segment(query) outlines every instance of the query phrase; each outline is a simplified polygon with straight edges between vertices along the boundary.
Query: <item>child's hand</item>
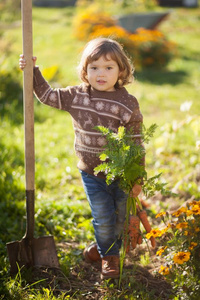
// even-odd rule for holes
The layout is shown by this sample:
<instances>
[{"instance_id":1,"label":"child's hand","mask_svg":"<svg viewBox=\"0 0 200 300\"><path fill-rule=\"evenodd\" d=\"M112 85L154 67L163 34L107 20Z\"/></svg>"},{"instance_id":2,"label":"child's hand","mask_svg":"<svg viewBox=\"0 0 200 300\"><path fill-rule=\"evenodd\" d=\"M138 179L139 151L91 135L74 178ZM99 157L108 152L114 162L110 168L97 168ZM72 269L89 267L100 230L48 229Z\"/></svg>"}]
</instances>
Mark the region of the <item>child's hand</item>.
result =
<instances>
[{"instance_id":1,"label":"child's hand","mask_svg":"<svg viewBox=\"0 0 200 300\"><path fill-rule=\"evenodd\" d=\"M25 70L24 69L26 66L26 61L23 54L21 54L20 57L19 62L19 66L21 70ZM33 66L34 68L36 63L37 57L34 57L32 58L33 62Z\"/></svg>"},{"instance_id":2,"label":"child's hand","mask_svg":"<svg viewBox=\"0 0 200 300\"><path fill-rule=\"evenodd\" d=\"M135 184L132 189L131 194L131 196L135 198L136 197L139 195L142 190L142 186L138 184Z\"/></svg>"}]
</instances>

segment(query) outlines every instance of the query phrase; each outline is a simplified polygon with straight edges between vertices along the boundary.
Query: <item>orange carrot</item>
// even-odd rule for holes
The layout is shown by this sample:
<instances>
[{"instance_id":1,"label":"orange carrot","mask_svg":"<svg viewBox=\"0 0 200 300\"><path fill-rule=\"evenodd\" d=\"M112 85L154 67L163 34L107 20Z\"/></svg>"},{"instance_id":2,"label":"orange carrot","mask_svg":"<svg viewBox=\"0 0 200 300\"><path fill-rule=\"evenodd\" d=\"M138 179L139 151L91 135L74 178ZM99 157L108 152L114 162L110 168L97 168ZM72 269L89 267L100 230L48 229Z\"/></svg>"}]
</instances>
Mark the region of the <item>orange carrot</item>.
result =
<instances>
[{"instance_id":1,"label":"orange carrot","mask_svg":"<svg viewBox=\"0 0 200 300\"><path fill-rule=\"evenodd\" d=\"M142 235L140 234L138 238L137 244L138 243L140 246L142 243Z\"/></svg>"},{"instance_id":2,"label":"orange carrot","mask_svg":"<svg viewBox=\"0 0 200 300\"><path fill-rule=\"evenodd\" d=\"M128 231L130 239L130 242L133 249L135 249L137 245L138 239L140 235L140 220L138 216L133 216L131 215L129 219L129 224Z\"/></svg>"},{"instance_id":3,"label":"orange carrot","mask_svg":"<svg viewBox=\"0 0 200 300\"><path fill-rule=\"evenodd\" d=\"M140 211L138 211L138 216L142 223L147 233L149 233L151 230L151 226L148 220L146 211L144 210ZM150 240L151 240L151 244L153 248L156 246L155 238L153 237L151 237Z\"/></svg>"}]
</instances>

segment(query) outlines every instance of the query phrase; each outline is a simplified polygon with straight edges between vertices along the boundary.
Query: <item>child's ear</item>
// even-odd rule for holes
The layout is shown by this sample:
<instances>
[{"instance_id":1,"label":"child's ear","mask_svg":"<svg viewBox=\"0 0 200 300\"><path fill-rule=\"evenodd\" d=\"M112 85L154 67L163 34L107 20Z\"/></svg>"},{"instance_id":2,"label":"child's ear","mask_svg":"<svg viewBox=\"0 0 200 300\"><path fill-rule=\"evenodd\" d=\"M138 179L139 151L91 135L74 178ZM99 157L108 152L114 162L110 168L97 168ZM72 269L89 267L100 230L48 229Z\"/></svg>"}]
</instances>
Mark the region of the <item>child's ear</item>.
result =
<instances>
[{"instance_id":1,"label":"child's ear","mask_svg":"<svg viewBox=\"0 0 200 300\"><path fill-rule=\"evenodd\" d=\"M124 72L120 71L118 77L120 80L122 77L123 73Z\"/></svg>"}]
</instances>

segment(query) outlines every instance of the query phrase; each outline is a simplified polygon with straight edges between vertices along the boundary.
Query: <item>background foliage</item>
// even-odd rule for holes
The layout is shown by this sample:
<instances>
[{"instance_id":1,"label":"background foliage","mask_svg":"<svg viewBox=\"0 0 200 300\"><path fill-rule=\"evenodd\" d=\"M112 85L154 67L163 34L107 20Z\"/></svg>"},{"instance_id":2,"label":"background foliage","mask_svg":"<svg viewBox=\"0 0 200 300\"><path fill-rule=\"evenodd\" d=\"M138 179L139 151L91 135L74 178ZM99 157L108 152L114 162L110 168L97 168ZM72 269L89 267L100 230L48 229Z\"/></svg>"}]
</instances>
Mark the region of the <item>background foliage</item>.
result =
<instances>
[{"instance_id":1,"label":"background foliage","mask_svg":"<svg viewBox=\"0 0 200 300\"><path fill-rule=\"evenodd\" d=\"M101 7L92 5L94 6L86 7L77 14L74 19L74 33L77 38L84 41L87 41L97 37L110 37L115 39L119 41L123 46L128 55L130 56L134 64L137 69L146 68L165 68L168 63L175 56L176 50L175 43L170 42L163 33L158 30L153 30L141 28L138 28L135 33L128 32L128 31L120 26L116 18L108 14L107 10L104 11Z\"/></svg>"}]
</instances>

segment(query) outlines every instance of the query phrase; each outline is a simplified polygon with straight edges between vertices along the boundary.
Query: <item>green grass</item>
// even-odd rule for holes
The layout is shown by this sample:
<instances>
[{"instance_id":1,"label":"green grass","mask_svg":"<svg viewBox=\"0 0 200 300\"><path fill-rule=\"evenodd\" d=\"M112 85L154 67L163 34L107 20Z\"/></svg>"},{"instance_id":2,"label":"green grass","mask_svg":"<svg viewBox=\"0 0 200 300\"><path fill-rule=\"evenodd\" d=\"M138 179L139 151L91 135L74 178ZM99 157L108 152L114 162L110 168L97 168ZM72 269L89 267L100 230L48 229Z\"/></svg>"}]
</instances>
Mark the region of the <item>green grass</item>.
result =
<instances>
[{"instance_id":1,"label":"green grass","mask_svg":"<svg viewBox=\"0 0 200 300\"><path fill-rule=\"evenodd\" d=\"M180 197L174 201L181 203L193 196L199 200L200 194L197 180L199 156L199 151L196 147L196 142L200 136L199 116L200 106L199 98L200 82L199 54L200 42L200 22L199 9L174 9L170 14L168 19L161 24L159 28L166 34L168 38L177 44L177 57L171 62L166 70L144 70L135 72L135 82L127 89L138 98L144 118L144 123L148 126L155 122L159 127L154 138L147 148L147 170L150 175L163 171L163 180L169 182L170 187L176 186ZM65 249L58 245L58 254L62 270L66 276L76 272L80 283L85 277L80 253L86 244L93 239L93 231L89 206L84 193L79 173L76 167L77 161L73 148L73 141L74 135L70 116L66 113L42 105L35 100L35 144L36 166L36 235L54 234L56 243L76 243L76 248ZM14 95L13 101L5 99L7 103L7 114L1 119L0 136L0 198L0 223L1 227L0 236L1 269L0 274L0 299L64 299L64 295L50 292L48 284L39 286L39 290L27 285L28 279L16 278L12 281L9 275L9 264L6 253L5 244L10 241L19 239L23 236L25 229L25 208L24 149L24 136L22 120L22 95L19 91L18 96ZM34 53L38 58L38 63L43 71L52 66L57 66L58 72L51 83L55 86L64 86L78 84L79 80L76 72L76 68L84 43L77 41L73 35L72 22L74 12L72 8L57 9L43 8L33 8L33 31ZM129 270L128 276L124 276L121 291L118 290L116 284L108 283L99 288L105 299L155 299L155 295L145 291L144 287L132 278ZM5 24L6 28L3 32L3 40L10 44L10 51L1 65L0 72L13 71L18 65L19 55L22 51L21 23L20 21L10 24ZM82 286L73 288L66 299L83 299L90 289ZM168 206L168 202L152 201L151 216ZM190 112L181 112L180 107L184 101L192 101ZM146 265L148 257L144 254L141 258L142 265ZM22 73L17 73L17 77L22 84Z\"/></svg>"}]
</instances>

